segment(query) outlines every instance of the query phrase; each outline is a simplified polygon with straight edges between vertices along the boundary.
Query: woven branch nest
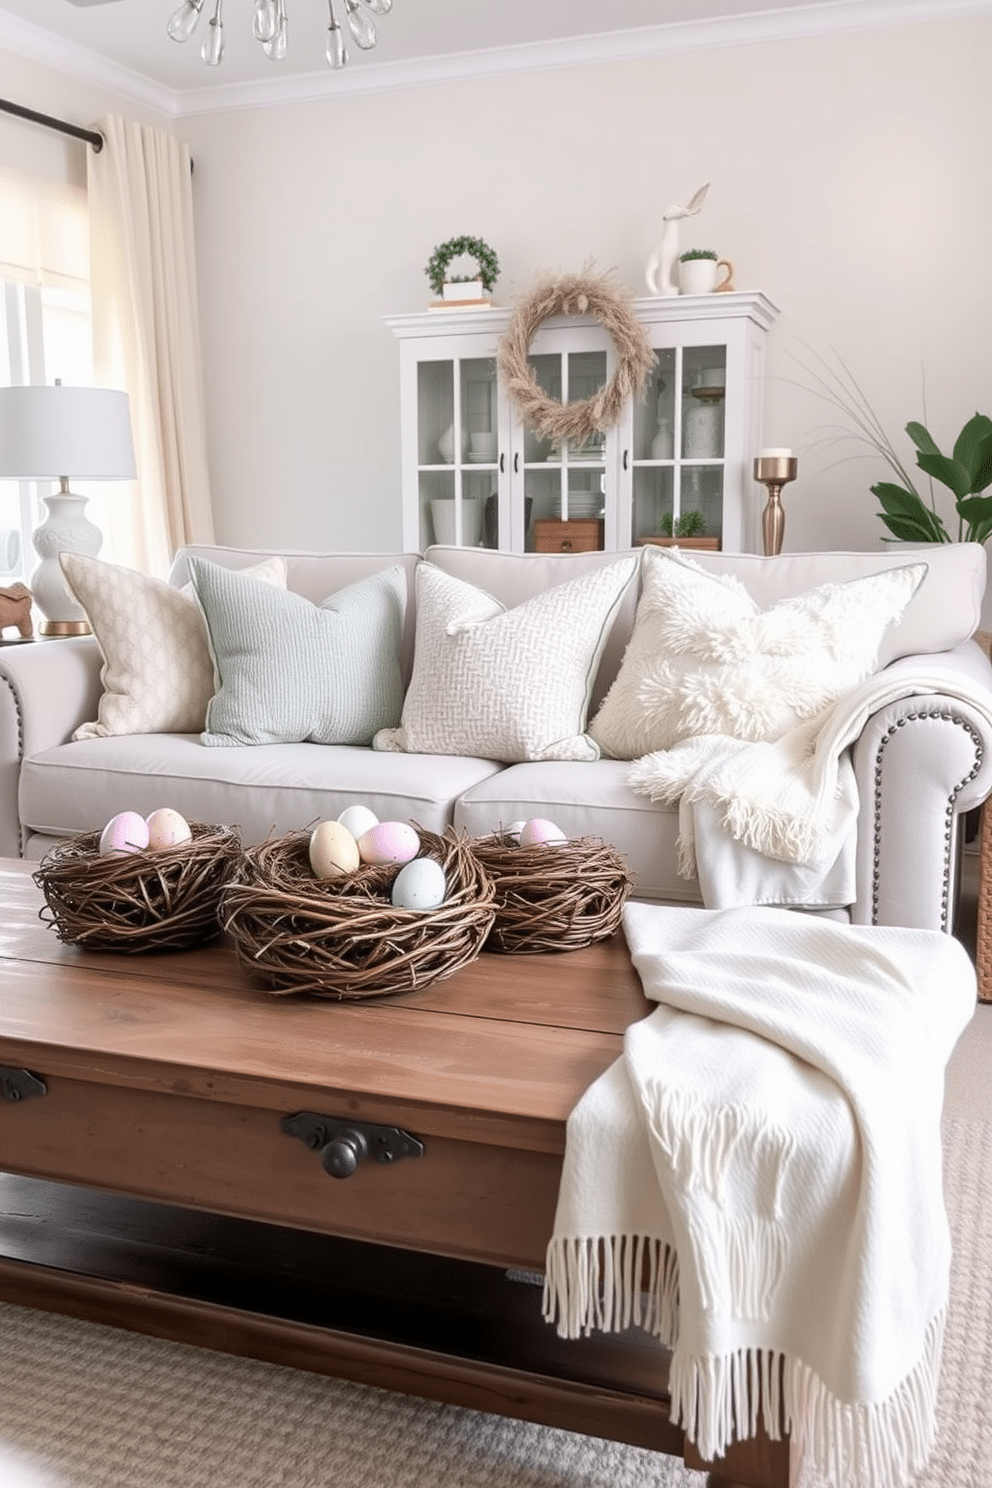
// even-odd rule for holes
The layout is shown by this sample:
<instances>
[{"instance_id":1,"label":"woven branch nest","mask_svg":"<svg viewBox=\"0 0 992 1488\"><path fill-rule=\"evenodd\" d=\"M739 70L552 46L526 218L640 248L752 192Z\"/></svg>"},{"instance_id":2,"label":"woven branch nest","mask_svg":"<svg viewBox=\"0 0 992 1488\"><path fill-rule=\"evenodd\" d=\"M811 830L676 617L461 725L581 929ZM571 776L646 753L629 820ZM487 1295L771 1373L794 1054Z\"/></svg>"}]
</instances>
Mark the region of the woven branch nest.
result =
<instances>
[{"instance_id":1,"label":"woven branch nest","mask_svg":"<svg viewBox=\"0 0 992 1488\"><path fill-rule=\"evenodd\" d=\"M613 935L621 923L622 911L633 885L625 860L615 847L593 838L576 838L563 844L522 847L506 834L499 832L473 842L474 854L493 880L496 888L495 922L485 950L507 953L557 952L578 949Z\"/></svg>"},{"instance_id":2,"label":"woven branch nest","mask_svg":"<svg viewBox=\"0 0 992 1488\"><path fill-rule=\"evenodd\" d=\"M227 887L222 908L222 924L234 939L240 963L277 993L309 992L340 1000L366 998L419 989L453 973L478 955L493 923L494 885L477 861L468 840L448 829L442 837L417 827L424 856L434 858L446 872L447 898L435 911L413 911L393 907L388 896L401 865L365 866L340 879L316 880L309 865L309 831L291 833L246 851L238 880Z\"/></svg>"},{"instance_id":3,"label":"woven branch nest","mask_svg":"<svg viewBox=\"0 0 992 1488\"><path fill-rule=\"evenodd\" d=\"M33 876L45 896L46 904L39 913L64 942L93 950L136 953L188 949L220 934L218 912L223 889L238 869L242 851L240 832L232 827L191 823L192 841L177 846L122 855L99 854L100 832L84 833L48 851Z\"/></svg>"},{"instance_id":4,"label":"woven branch nest","mask_svg":"<svg viewBox=\"0 0 992 1488\"><path fill-rule=\"evenodd\" d=\"M568 275L546 278L515 309L508 327L498 344L498 365L510 395L523 421L543 439L583 443L596 433L604 433L618 423L626 404L640 391L656 359L645 329L632 313L629 297L620 290L609 276ZM555 315L592 315L608 332L616 353L616 369L607 383L589 398L564 404L548 395L539 385L534 365L528 359L529 346L537 330L548 317Z\"/></svg>"}]
</instances>

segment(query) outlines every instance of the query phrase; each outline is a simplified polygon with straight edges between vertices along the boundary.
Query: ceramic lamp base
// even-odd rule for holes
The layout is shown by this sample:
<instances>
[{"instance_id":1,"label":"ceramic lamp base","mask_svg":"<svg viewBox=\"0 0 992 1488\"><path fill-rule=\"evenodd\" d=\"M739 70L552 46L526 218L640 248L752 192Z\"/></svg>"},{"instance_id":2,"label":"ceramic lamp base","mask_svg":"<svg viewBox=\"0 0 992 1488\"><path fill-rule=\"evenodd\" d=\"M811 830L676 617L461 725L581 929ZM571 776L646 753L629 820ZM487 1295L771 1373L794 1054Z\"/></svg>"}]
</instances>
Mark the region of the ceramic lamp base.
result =
<instances>
[{"instance_id":1,"label":"ceramic lamp base","mask_svg":"<svg viewBox=\"0 0 992 1488\"><path fill-rule=\"evenodd\" d=\"M85 516L87 498L69 491L64 479L58 492L42 498L48 513L46 519L33 533L33 543L41 561L31 576L30 585L36 605L45 618L38 629L42 635L87 634L89 629L85 612L70 589L60 567L59 556L62 551L96 557L102 543L102 535L98 527ZM53 626L83 627L66 629L49 629Z\"/></svg>"}]
</instances>

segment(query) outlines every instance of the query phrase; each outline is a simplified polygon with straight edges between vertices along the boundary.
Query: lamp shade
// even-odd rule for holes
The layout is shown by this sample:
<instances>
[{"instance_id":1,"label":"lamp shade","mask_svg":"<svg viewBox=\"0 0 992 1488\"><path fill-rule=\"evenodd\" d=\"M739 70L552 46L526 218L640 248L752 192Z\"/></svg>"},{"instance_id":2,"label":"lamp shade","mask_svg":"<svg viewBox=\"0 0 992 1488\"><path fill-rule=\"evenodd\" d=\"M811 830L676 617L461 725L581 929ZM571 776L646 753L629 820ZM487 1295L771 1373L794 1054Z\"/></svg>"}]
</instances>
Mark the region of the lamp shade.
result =
<instances>
[{"instance_id":1,"label":"lamp shade","mask_svg":"<svg viewBox=\"0 0 992 1488\"><path fill-rule=\"evenodd\" d=\"M37 480L71 478L82 480L133 479L136 473L127 393L121 391L80 387L55 386L20 386L0 388L0 477Z\"/></svg>"}]
</instances>

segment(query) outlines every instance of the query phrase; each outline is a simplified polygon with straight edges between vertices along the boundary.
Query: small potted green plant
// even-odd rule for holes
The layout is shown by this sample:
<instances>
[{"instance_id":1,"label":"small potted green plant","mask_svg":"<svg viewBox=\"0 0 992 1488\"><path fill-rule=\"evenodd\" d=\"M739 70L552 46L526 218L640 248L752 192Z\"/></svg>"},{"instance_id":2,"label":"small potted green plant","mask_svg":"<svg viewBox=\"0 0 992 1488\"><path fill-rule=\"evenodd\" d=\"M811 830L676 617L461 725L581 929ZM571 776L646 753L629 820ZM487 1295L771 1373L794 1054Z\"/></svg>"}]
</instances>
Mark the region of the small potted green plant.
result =
<instances>
[{"instance_id":1,"label":"small potted green plant","mask_svg":"<svg viewBox=\"0 0 992 1488\"><path fill-rule=\"evenodd\" d=\"M728 272L723 287L727 285L732 277L732 267L727 260L720 260L716 251L708 248L691 248L681 254L679 260L679 281L682 294L701 294L713 292L717 288L721 266L726 264Z\"/></svg>"},{"instance_id":2,"label":"small potted green plant","mask_svg":"<svg viewBox=\"0 0 992 1488\"><path fill-rule=\"evenodd\" d=\"M700 510L691 509L674 518L672 512L664 513L658 524L658 537L647 540L662 546L680 544L688 547L717 549L719 545L719 538L706 536L706 518Z\"/></svg>"},{"instance_id":3,"label":"small potted green plant","mask_svg":"<svg viewBox=\"0 0 992 1488\"><path fill-rule=\"evenodd\" d=\"M499 262L495 251L480 238L461 236L436 246L425 268L429 286L438 300L444 302L462 302L482 300L491 295L499 274ZM454 260L466 256L475 261L475 272L468 274L458 274L450 272L450 266Z\"/></svg>"}]
</instances>

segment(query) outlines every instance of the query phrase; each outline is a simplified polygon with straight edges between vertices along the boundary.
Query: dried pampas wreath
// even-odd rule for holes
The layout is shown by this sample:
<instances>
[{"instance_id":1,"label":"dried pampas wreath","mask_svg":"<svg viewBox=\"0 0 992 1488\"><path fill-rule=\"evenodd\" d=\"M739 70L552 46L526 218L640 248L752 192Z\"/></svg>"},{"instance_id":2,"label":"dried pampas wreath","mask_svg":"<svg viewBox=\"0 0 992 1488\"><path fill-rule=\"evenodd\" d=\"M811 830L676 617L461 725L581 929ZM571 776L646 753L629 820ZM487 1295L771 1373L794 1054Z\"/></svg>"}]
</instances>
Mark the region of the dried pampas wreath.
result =
<instances>
[{"instance_id":1,"label":"dried pampas wreath","mask_svg":"<svg viewBox=\"0 0 992 1488\"><path fill-rule=\"evenodd\" d=\"M656 359L643 326L633 317L629 299L608 276L568 275L546 278L515 308L509 325L498 345L498 366L510 396L525 423L541 437L559 445L563 440L582 444L595 433L604 433L618 422L626 403L639 392ZM552 398L538 384L534 367L528 361L529 345L537 329L549 316L560 315L592 315L609 334L618 358L613 376L592 397L566 404Z\"/></svg>"}]
</instances>

